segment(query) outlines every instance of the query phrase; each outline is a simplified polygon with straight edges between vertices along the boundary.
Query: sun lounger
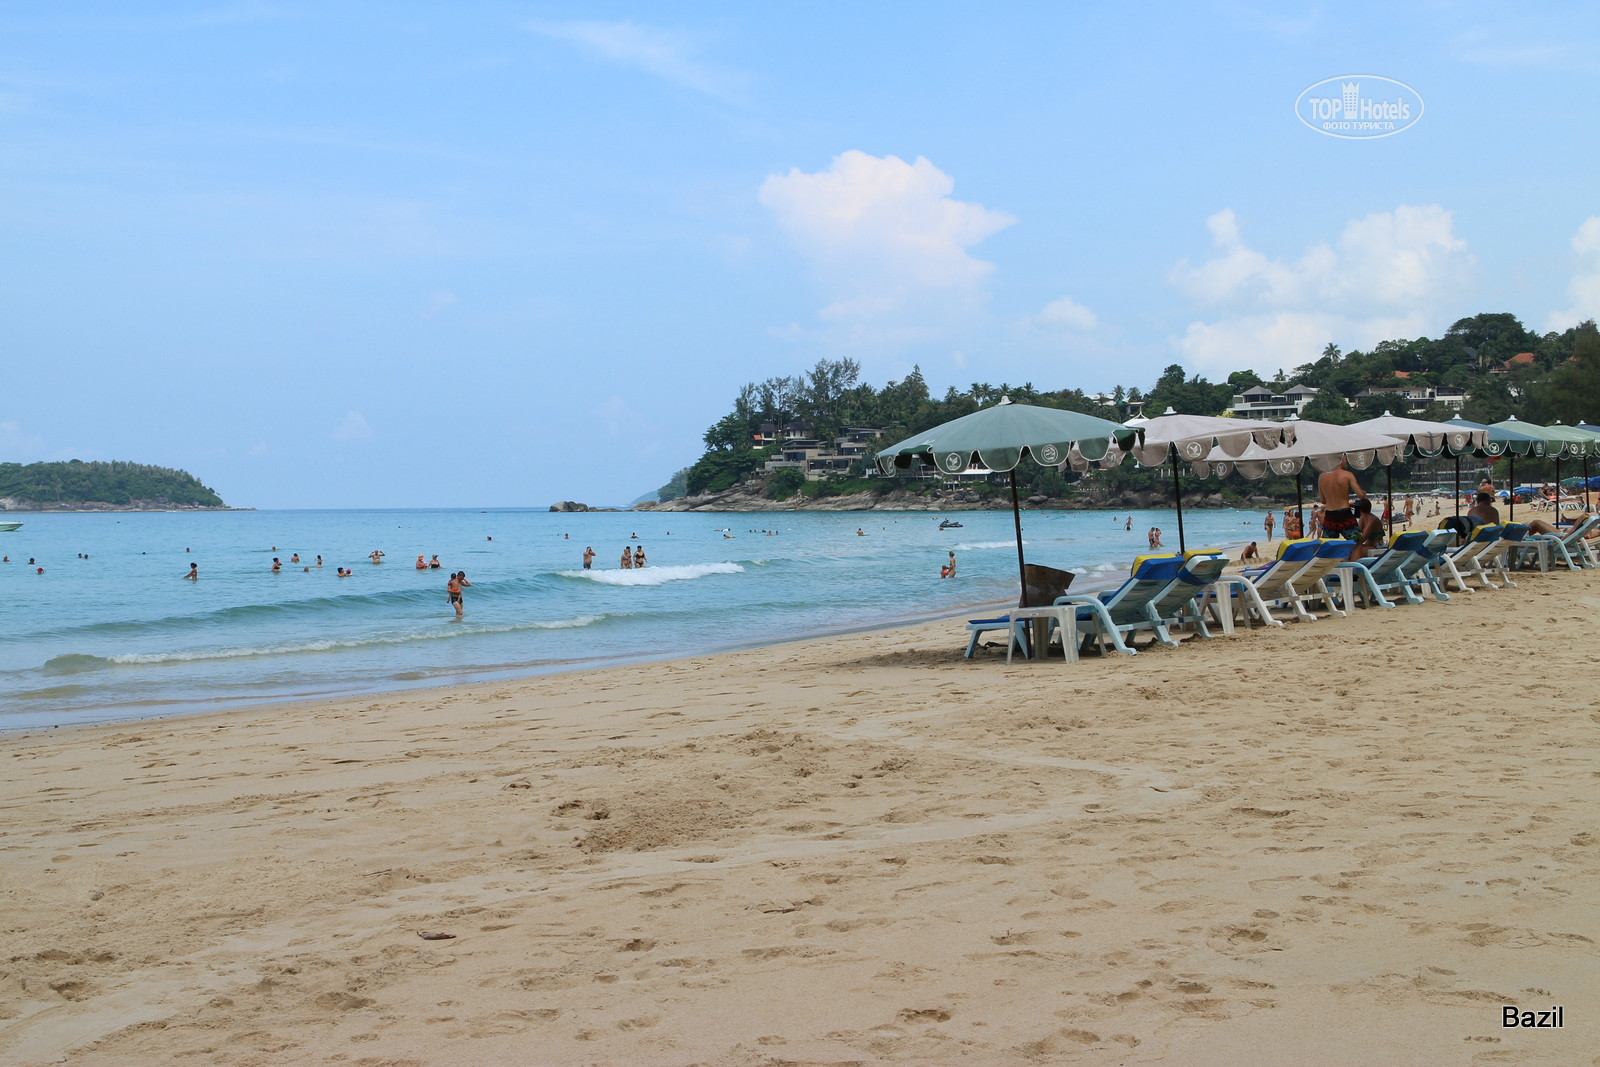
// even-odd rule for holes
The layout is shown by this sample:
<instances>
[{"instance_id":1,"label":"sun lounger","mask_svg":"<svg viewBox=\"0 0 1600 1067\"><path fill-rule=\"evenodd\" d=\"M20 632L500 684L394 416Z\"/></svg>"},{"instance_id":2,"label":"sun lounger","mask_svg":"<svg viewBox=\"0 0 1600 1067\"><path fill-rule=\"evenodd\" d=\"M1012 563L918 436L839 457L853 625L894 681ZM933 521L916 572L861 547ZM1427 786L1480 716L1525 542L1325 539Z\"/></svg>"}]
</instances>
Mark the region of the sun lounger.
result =
<instances>
[{"instance_id":1,"label":"sun lounger","mask_svg":"<svg viewBox=\"0 0 1600 1067\"><path fill-rule=\"evenodd\" d=\"M1518 551L1528 535L1528 526L1517 523L1510 523L1502 526L1497 540L1475 557L1476 568L1482 575L1497 574L1505 585L1515 588L1517 583L1510 576L1509 569L1516 561Z\"/></svg>"},{"instance_id":2,"label":"sun lounger","mask_svg":"<svg viewBox=\"0 0 1600 1067\"><path fill-rule=\"evenodd\" d=\"M1270 605L1297 596L1292 581L1314 563L1323 543L1317 539L1288 540L1280 544L1278 558L1266 564L1223 579L1230 588L1228 610L1237 612L1236 617L1248 623L1252 617L1267 625L1283 625L1270 613ZM1302 605L1294 601L1296 618L1311 618ZM1351 543L1344 542L1348 554Z\"/></svg>"},{"instance_id":3,"label":"sun lounger","mask_svg":"<svg viewBox=\"0 0 1600 1067\"><path fill-rule=\"evenodd\" d=\"M1478 557L1499 542L1501 525L1484 525L1476 528L1471 538L1463 545L1444 554L1458 578L1463 580L1467 576L1476 577L1484 589L1499 588L1491 582L1478 564Z\"/></svg>"},{"instance_id":4,"label":"sun lounger","mask_svg":"<svg viewBox=\"0 0 1600 1067\"><path fill-rule=\"evenodd\" d=\"M1074 606L1073 618L1076 634L1062 633L1062 641L1082 636L1084 641L1097 640L1103 655L1108 642L1120 652L1129 655L1137 654L1124 639L1124 633L1131 639L1139 630L1150 629L1161 643L1171 646L1178 644L1168 632L1165 620L1155 613L1154 605L1177 581L1186 561L1178 555L1142 556L1134 562L1129 579L1116 589L1095 594L1071 594L1057 599L1056 606Z\"/></svg>"},{"instance_id":5,"label":"sun lounger","mask_svg":"<svg viewBox=\"0 0 1600 1067\"><path fill-rule=\"evenodd\" d=\"M1473 592L1455 561L1455 553L1467 542L1463 540L1461 546L1456 545L1457 538L1470 540L1472 529L1461 516L1461 520L1460 526L1447 522L1442 522L1434 534L1449 534L1427 566L1430 572L1444 584L1454 582L1458 592ZM1448 579L1439 577L1448 574Z\"/></svg>"},{"instance_id":6,"label":"sun lounger","mask_svg":"<svg viewBox=\"0 0 1600 1067\"><path fill-rule=\"evenodd\" d=\"M1014 649L1020 648L1025 657L1030 655L1027 634L1027 628L1023 619L1013 619L1010 614L993 618L969 620L966 628L969 633L969 640L964 653L965 658L972 658L983 634L1002 630L1008 634L1007 657L1009 663Z\"/></svg>"},{"instance_id":7,"label":"sun lounger","mask_svg":"<svg viewBox=\"0 0 1600 1067\"><path fill-rule=\"evenodd\" d=\"M1306 609L1306 603L1319 600L1331 614L1342 616L1346 613L1338 604L1327 585L1327 579L1335 574L1339 565L1347 561L1356 544L1348 540L1324 540L1318 546L1316 554L1308 565L1288 580L1289 592L1278 599L1278 603L1292 607L1298 619L1311 622L1316 616Z\"/></svg>"},{"instance_id":8,"label":"sun lounger","mask_svg":"<svg viewBox=\"0 0 1600 1067\"><path fill-rule=\"evenodd\" d=\"M1454 543L1455 533L1447 529L1437 529L1425 533L1425 540L1417 553L1416 561L1403 567L1403 573L1418 589L1426 583L1437 601L1447 601L1451 597L1443 589L1440 577L1441 564L1450 546Z\"/></svg>"},{"instance_id":9,"label":"sun lounger","mask_svg":"<svg viewBox=\"0 0 1600 1067\"><path fill-rule=\"evenodd\" d=\"M1525 545L1514 552L1519 557L1539 547L1547 547L1552 561L1564 563L1569 570L1596 567L1600 562L1586 538L1600 524L1600 516L1591 516L1578 523L1565 534L1529 534L1525 539ZM1546 569L1547 563L1540 569Z\"/></svg>"},{"instance_id":10,"label":"sun lounger","mask_svg":"<svg viewBox=\"0 0 1600 1067\"><path fill-rule=\"evenodd\" d=\"M1396 534L1386 549L1377 556L1342 562L1340 567L1349 569L1355 580L1354 591L1367 602L1386 609L1396 606L1384 596L1385 592L1397 592L1409 603L1422 603L1422 597L1412 588L1412 581L1404 572L1408 564L1415 568L1427 537L1425 533L1419 531Z\"/></svg>"},{"instance_id":11,"label":"sun lounger","mask_svg":"<svg viewBox=\"0 0 1600 1067\"><path fill-rule=\"evenodd\" d=\"M1183 566L1172 585L1153 604L1154 613L1166 622L1169 628L1192 625L1203 639L1213 637L1206 621L1207 608L1202 607L1200 601L1207 590L1221 578L1228 561L1226 554L1213 550L1196 550L1185 553ZM1218 623L1231 634L1231 616L1213 604Z\"/></svg>"}]
</instances>

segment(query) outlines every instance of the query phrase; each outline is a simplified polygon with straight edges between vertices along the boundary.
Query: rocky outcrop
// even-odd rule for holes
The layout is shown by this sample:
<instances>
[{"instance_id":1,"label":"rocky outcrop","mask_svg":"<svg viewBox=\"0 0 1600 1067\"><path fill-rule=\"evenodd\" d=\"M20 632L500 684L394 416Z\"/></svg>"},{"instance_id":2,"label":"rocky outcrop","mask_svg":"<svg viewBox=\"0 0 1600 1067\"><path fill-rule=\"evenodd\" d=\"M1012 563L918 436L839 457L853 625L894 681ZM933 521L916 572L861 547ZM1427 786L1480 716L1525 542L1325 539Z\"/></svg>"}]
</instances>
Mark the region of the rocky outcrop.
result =
<instances>
[{"instance_id":1,"label":"rocky outcrop","mask_svg":"<svg viewBox=\"0 0 1600 1067\"><path fill-rule=\"evenodd\" d=\"M548 511L563 513L586 512L592 510L588 505L568 500L570 501L562 501L551 505Z\"/></svg>"}]
</instances>

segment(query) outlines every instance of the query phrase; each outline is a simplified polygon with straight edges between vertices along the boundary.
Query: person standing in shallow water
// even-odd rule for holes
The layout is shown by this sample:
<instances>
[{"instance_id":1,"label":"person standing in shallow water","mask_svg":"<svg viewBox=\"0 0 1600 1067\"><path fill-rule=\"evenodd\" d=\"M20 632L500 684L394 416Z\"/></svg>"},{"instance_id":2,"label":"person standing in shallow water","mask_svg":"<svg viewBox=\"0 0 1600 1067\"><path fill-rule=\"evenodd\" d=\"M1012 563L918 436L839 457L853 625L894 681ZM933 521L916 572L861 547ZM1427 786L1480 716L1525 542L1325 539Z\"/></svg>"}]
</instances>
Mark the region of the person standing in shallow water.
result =
<instances>
[{"instance_id":1,"label":"person standing in shallow water","mask_svg":"<svg viewBox=\"0 0 1600 1067\"><path fill-rule=\"evenodd\" d=\"M592 569L592 563L596 554L591 546L586 546L582 559L583 561L583 569L588 570Z\"/></svg>"},{"instance_id":2,"label":"person standing in shallow water","mask_svg":"<svg viewBox=\"0 0 1600 1067\"><path fill-rule=\"evenodd\" d=\"M465 571L452 573L447 586L448 602L454 606L456 616L461 617L464 611L463 588L470 587L471 583L466 578Z\"/></svg>"},{"instance_id":3,"label":"person standing in shallow water","mask_svg":"<svg viewBox=\"0 0 1600 1067\"><path fill-rule=\"evenodd\" d=\"M633 556L631 548L625 545L622 551L620 563L619 565L621 569L632 569L633 565Z\"/></svg>"},{"instance_id":4,"label":"person standing in shallow water","mask_svg":"<svg viewBox=\"0 0 1600 1067\"><path fill-rule=\"evenodd\" d=\"M646 565L646 556L642 544L634 551L633 562L634 569L643 569Z\"/></svg>"}]
</instances>

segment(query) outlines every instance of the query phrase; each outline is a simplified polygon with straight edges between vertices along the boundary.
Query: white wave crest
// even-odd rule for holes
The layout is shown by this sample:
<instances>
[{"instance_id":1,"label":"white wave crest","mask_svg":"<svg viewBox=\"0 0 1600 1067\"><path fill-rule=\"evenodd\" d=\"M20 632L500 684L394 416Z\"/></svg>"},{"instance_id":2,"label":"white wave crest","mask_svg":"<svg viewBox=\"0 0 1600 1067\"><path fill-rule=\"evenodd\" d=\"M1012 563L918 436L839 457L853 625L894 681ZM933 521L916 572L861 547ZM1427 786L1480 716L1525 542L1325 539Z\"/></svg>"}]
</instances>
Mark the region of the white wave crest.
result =
<instances>
[{"instance_id":1,"label":"white wave crest","mask_svg":"<svg viewBox=\"0 0 1600 1067\"><path fill-rule=\"evenodd\" d=\"M126 665L141 665L257 657L377 646L406 644L411 642L523 631L533 629L562 629L586 626L604 619L606 615L581 615L566 619L486 626L449 625L448 629L401 634L378 635L364 638L329 638L312 641L261 646L239 646L154 653L134 653L109 656L110 663Z\"/></svg>"},{"instance_id":2,"label":"white wave crest","mask_svg":"<svg viewBox=\"0 0 1600 1067\"><path fill-rule=\"evenodd\" d=\"M1015 548L1017 541L1013 540L974 542L960 543L955 546L956 551L968 551ZM1025 540L1021 543L1025 545L1030 544Z\"/></svg>"},{"instance_id":3,"label":"white wave crest","mask_svg":"<svg viewBox=\"0 0 1600 1067\"><path fill-rule=\"evenodd\" d=\"M709 575L742 573L745 569L738 564L730 562L652 567L639 570L623 570L619 569L563 571L561 575L565 577L585 579L602 584L618 586L654 586L673 581L698 579Z\"/></svg>"}]
</instances>

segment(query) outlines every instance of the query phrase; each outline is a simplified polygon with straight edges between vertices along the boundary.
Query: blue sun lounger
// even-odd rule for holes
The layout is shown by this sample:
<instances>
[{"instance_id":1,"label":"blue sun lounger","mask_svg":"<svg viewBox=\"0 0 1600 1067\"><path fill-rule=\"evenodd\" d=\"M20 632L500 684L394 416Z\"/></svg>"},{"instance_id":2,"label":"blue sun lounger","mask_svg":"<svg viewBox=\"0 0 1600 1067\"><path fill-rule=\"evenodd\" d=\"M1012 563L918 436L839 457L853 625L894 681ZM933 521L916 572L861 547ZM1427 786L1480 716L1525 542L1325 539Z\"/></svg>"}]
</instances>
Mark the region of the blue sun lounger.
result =
<instances>
[{"instance_id":1,"label":"blue sun lounger","mask_svg":"<svg viewBox=\"0 0 1600 1067\"><path fill-rule=\"evenodd\" d=\"M1054 601L1057 606L1075 605L1073 617L1078 633L1085 643L1097 640L1103 655L1108 642L1120 652L1129 655L1137 654L1122 635L1128 635L1129 642L1139 630L1150 629L1161 644L1176 646L1177 642L1169 634L1166 621L1155 612L1155 605L1177 581L1185 563L1183 557L1175 555L1143 556L1134 562L1129 579L1116 589L1095 594L1069 594ZM1063 642L1070 636L1062 634Z\"/></svg>"},{"instance_id":2,"label":"blue sun lounger","mask_svg":"<svg viewBox=\"0 0 1600 1067\"><path fill-rule=\"evenodd\" d=\"M1169 629L1192 624L1203 639L1213 637L1206 620L1206 610L1201 603L1202 595L1221 578L1228 561L1226 555L1216 550L1193 550L1184 554L1184 563L1172 585L1153 603L1154 613L1166 622ZM1231 632L1231 618L1217 606L1217 620L1227 632Z\"/></svg>"},{"instance_id":3,"label":"blue sun lounger","mask_svg":"<svg viewBox=\"0 0 1600 1067\"><path fill-rule=\"evenodd\" d=\"M1427 585L1437 601L1447 601L1451 597L1443 589L1439 572L1447 551L1456 536L1452 530L1442 528L1425 532L1425 540L1417 552L1416 561L1403 567L1403 573L1419 591L1422 585Z\"/></svg>"},{"instance_id":4,"label":"blue sun lounger","mask_svg":"<svg viewBox=\"0 0 1600 1067\"><path fill-rule=\"evenodd\" d=\"M1525 547L1514 550L1514 555L1520 556L1538 546L1547 546L1554 559L1564 564L1571 570L1594 567L1600 564L1586 538L1600 523L1600 516L1591 516L1576 524L1566 534L1530 534L1525 537Z\"/></svg>"},{"instance_id":5,"label":"blue sun lounger","mask_svg":"<svg viewBox=\"0 0 1600 1067\"><path fill-rule=\"evenodd\" d=\"M1269 606L1297 596L1293 581L1315 561L1323 542L1309 538L1282 542L1277 558L1262 566L1247 569L1241 574L1224 580L1232 586L1228 609L1248 624L1252 616L1268 626L1282 625L1282 621L1272 617ZM1296 618L1311 618L1309 614L1296 602Z\"/></svg>"},{"instance_id":6,"label":"blue sun lounger","mask_svg":"<svg viewBox=\"0 0 1600 1067\"><path fill-rule=\"evenodd\" d=\"M1421 555L1428 536L1424 531L1413 531L1395 535L1386 549L1378 555L1370 558L1346 561L1338 566L1350 569L1356 580L1355 591L1366 603L1389 609L1395 606L1384 594L1398 592L1407 603L1421 603L1423 598L1413 589L1413 580L1404 572L1409 565L1414 571L1426 557Z\"/></svg>"}]
</instances>

